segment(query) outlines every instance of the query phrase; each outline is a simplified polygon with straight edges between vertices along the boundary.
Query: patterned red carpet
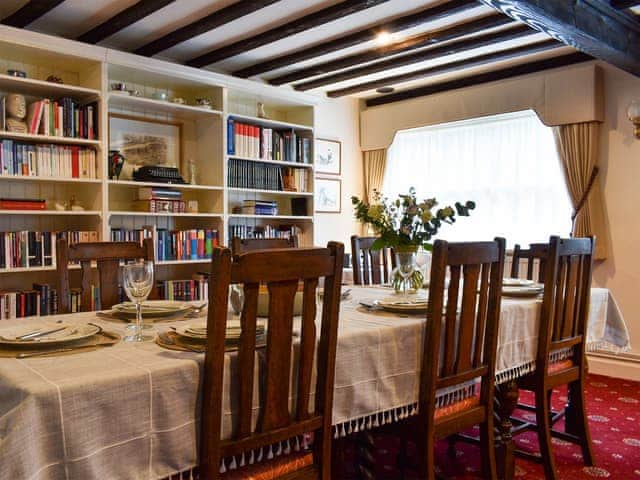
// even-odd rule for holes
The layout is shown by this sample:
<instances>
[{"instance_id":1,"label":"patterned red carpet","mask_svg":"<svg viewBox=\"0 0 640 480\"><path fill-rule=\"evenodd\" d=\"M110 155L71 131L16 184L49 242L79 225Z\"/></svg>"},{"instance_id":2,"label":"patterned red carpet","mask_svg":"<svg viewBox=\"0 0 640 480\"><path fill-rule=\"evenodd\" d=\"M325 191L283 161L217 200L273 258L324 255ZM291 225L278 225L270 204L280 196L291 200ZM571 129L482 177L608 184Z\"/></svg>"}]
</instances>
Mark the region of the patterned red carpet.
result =
<instances>
[{"instance_id":1,"label":"patterned red carpet","mask_svg":"<svg viewBox=\"0 0 640 480\"><path fill-rule=\"evenodd\" d=\"M587 384L587 400L596 466L584 467L579 446L553 438L555 456L560 479L565 480L608 478L619 480L640 480L640 383L594 375L590 375ZM447 444L443 442L438 447L439 473L447 478L458 480L476 479L480 468L479 450L475 446L457 443L457 460L452 462L446 452ZM376 434L375 470L376 478L388 480L399 478L395 465L398 448L398 441L390 436ZM516 478L530 480L544 480L542 465L521 459L516 460ZM518 448L537 452L537 439L535 433L529 432L517 437ZM353 457L354 444L346 444L345 478L352 479L356 476L350 461ZM559 409L566 400L566 389L554 393L553 400L554 408ZM521 396L524 401L529 401L529 397ZM560 421L555 427L563 427Z\"/></svg>"}]
</instances>

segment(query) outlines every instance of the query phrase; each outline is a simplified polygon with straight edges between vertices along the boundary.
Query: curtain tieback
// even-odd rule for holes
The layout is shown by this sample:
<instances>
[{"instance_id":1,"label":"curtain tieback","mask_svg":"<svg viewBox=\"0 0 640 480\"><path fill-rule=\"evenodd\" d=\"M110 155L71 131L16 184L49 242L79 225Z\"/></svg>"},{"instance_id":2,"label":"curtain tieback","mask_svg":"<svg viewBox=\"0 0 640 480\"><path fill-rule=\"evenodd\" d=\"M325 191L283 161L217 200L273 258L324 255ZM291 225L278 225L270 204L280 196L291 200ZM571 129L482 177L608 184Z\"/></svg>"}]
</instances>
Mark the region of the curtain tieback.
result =
<instances>
[{"instance_id":1,"label":"curtain tieback","mask_svg":"<svg viewBox=\"0 0 640 480\"><path fill-rule=\"evenodd\" d=\"M599 173L599 169L596 165L592 171L587 187L585 191L577 204L571 217L572 223L572 231L574 225L575 219L582 209L592 189L594 183Z\"/></svg>"}]
</instances>

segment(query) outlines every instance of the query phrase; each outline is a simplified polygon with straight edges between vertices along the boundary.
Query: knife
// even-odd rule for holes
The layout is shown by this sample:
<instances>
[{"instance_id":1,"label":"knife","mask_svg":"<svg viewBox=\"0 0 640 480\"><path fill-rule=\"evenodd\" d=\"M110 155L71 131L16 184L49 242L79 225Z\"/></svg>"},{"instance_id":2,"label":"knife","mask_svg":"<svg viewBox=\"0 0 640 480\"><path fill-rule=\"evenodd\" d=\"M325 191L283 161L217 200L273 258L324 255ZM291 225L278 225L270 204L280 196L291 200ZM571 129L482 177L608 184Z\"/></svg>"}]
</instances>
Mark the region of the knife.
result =
<instances>
[{"instance_id":1,"label":"knife","mask_svg":"<svg viewBox=\"0 0 640 480\"><path fill-rule=\"evenodd\" d=\"M62 327L58 327L53 329L42 331L35 331L16 337L16 340L28 340L39 337L44 336L64 330L68 327L63 325Z\"/></svg>"}]
</instances>

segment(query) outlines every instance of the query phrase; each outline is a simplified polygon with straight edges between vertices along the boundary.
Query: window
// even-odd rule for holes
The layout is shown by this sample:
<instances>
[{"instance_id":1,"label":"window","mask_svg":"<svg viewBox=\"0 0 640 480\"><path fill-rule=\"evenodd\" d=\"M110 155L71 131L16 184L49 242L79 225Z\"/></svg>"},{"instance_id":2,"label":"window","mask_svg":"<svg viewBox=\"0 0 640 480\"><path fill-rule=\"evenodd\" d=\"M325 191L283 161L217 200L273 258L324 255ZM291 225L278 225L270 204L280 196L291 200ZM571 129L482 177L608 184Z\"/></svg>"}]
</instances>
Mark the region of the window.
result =
<instances>
[{"instance_id":1,"label":"window","mask_svg":"<svg viewBox=\"0 0 640 480\"><path fill-rule=\"evenodd\" d=\"M570 233L572 208L565 184L551 129L543 125L532 110L398 132L389 150L383 189L385 195L392 198L414 186L419 198L436 197L442 205L471 200L476 201L476 208L469 217L459 219L454 226L444 226L437 237L453 241L493 239L496 235L505 237L510 247L517 242L524 246L533 242L546 242L551 234L566 236Z\"/></svg>"}]
</instances>

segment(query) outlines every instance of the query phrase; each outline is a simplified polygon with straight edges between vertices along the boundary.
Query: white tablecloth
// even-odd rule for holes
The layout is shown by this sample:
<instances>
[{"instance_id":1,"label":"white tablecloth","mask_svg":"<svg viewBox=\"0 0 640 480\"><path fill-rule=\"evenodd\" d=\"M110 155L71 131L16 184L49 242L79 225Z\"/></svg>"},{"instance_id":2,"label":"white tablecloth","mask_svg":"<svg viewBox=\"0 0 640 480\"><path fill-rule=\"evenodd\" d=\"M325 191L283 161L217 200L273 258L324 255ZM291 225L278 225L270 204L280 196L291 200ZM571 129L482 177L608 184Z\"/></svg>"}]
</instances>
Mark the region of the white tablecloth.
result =
<instances>
[{"instance_id":1,"label":"white tablecloth","mask_svg":"<svg viewBox=\"0 0 640 480\"><path fill-rule=\"evenodd\" d=\"M203 354L169 351L150 342L139 345L121 344L100 350L64 356L23 359L0 359L0 479L156 479L187 470L196 464L196 445L199 405L198 399ZM358 301L388 295L389 290L353 287L352 299L342 302L337 358L333 423L337 436L409 415L417 398L420 347L424 328L424 317L401 318L394 315L367 312L359 306ZM535 357L537 317L541 302L534 300L513 300L504 298L502 306L497 379L502 381L530 368ZM624 324L606 289L593 289L589 327L589 345L623 350L629 345ZM71 322L92 321L112 330L123 331L122 324L103 321L88 313L58 317ZM21 323L37 325L40 319L2 321L0 328ZM228 435L231 401L226 397L224 428Z\"/></svg>"}]
</instances>

